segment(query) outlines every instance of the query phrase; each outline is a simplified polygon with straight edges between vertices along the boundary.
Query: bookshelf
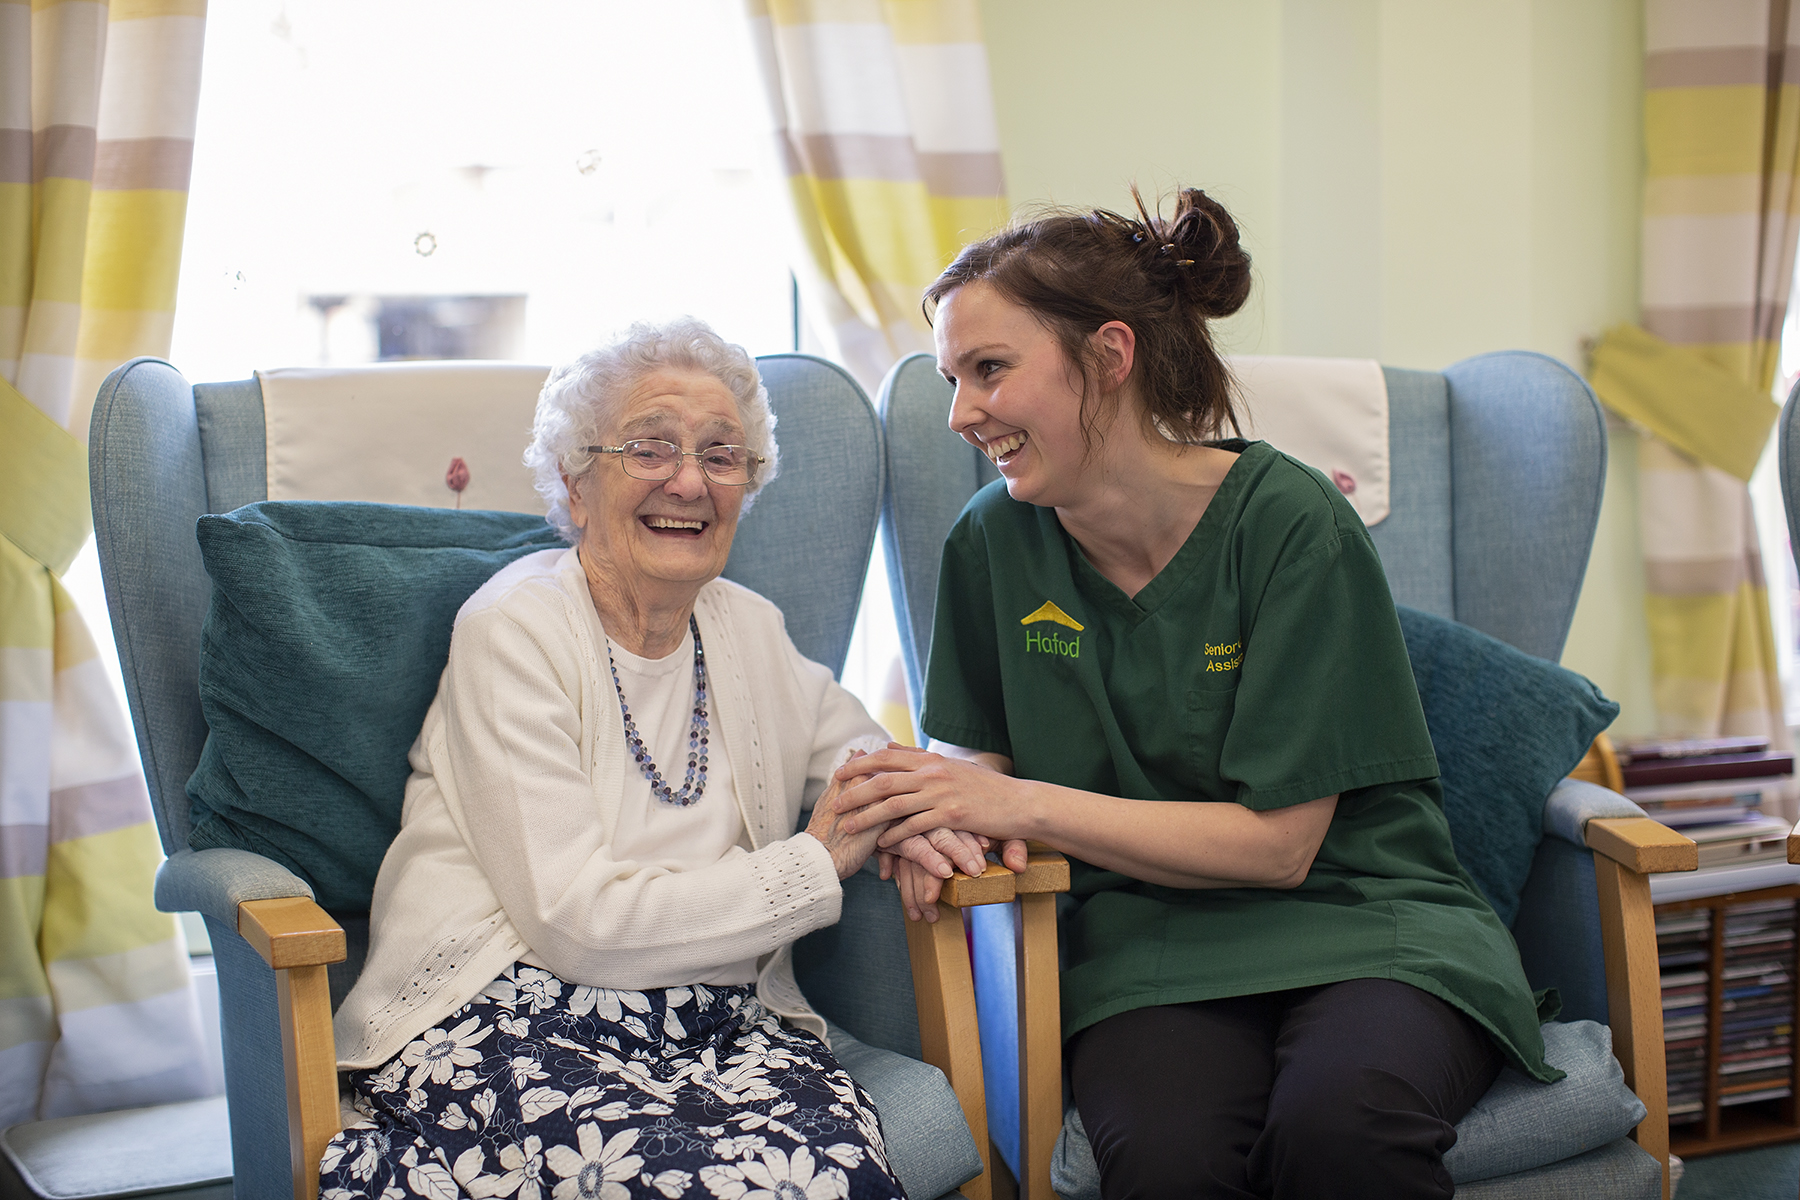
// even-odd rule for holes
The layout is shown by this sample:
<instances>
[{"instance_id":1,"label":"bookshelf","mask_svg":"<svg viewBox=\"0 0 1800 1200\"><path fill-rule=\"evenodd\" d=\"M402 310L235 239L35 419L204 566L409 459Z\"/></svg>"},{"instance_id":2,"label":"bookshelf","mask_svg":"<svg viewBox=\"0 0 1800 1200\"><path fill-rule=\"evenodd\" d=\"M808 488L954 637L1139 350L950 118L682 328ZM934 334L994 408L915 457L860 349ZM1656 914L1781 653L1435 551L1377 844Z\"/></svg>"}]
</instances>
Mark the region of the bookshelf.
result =
<instances>
[{"instance_id":1,"label":"bookshelf","mask_svg":"<svg viewBox=\"0 0 1800 1200\"><path fill-rule=\"evenodd\" d=\"M1786 819L1775 788L1792 777L1793 756L1769 751L1766 741L1744 738L1615 746L1602 733L1573 775L1619 791L1700 844L1701 870L1650 877L1661 968L1671 1152L1686 1158L1800 1139L1799 1080L1796 1076L1796 982L1800 975L1800 866L1785 861Z\"/></svg>"},{"instance_id":2,"label":"bookshelf","mask_svg":"<svg viewBox=\"0 0 1800 1200\"><path fill-rule=\"evenodd\" d=\"M1796 948L1800 943L1800 869L1781 863L1664 877L1687 885L1682 896L1655 904L1662 977L1669 1093L1671 1151L1685 1158L1800 1139L1800 1111L1796 1108L1793 1040L1796 1017ZM1734 884L1781 874L1791 882L1740 890ZM1694 895L1709 885L1726 890Z\"/></svg>"}]
</instances>

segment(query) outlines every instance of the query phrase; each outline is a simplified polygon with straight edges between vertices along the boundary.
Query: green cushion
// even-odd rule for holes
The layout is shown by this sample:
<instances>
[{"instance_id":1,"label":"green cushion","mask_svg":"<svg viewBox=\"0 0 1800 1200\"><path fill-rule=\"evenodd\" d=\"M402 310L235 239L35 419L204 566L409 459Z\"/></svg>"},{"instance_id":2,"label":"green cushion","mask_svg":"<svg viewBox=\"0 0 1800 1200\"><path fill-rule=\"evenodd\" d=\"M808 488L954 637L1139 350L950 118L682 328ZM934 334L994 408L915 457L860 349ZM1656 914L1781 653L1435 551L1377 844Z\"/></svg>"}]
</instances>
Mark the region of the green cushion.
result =
<instances>
[{"instance_id":1,"label":"green cushion","mask_svg":"<svg viewBox=\"0 0 1800 1200\"><path fill-rule=\"evenodd\" d=\"M200 694L209 733L189 784L192 848L234 847L259 853L291 869L313 887L317 901L330 912L366 912L378 867L398 827L410 747L437 690L456 612L469 595L502 566L528 553L564 544L540 516L357 503L289 502L254 503L228 514L200 517L196 534L215 589L202 632Z\"/></svg>"},{"instance_id":2,"label":"green cushion","mask_svg":"<svg viewBox=\"0 0 1800 1200\"><path fill-rule=\"evenodd\" d=\"M1594 738L1615 719L1620 709L1584 677L1456 622L1402 606L1397 610L1439 765L1446 813L1456 854L1505 924L1512 925L1541 834L1546 796L1580 761Z\"/></svg>"}]
</instances>

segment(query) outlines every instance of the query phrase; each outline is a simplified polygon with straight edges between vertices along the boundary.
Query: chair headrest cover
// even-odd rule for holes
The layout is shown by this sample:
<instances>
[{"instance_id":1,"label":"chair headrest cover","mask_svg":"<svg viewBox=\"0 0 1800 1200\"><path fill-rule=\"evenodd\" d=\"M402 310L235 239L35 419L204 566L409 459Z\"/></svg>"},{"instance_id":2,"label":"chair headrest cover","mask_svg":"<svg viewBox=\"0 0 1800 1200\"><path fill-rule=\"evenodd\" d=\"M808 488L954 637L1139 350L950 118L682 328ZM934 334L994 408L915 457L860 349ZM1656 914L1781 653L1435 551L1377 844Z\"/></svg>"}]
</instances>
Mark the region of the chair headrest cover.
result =
<instances>
[{"instance_id":1,"label":"chair headrest cover","mask_svg":"<svg viewBox=\"0 0 1800 1200\"><path fill-rule=\"evenodd\" d=\"M1226 360L1238 383L1246 437L1264 440L1289 455L1319 470L1338 485L1367 527L1374 527L1390 513L1389 407L1385 375L1375 360L1328 358L1235 356Z\"/></svg>"},{"instance_id":2,"label":"chair headrest cover","mask_svg":"<svg viewBox=\"0 0 1800 1200\"><path fill-rule=\"evenodd\" d=\"M521 458L530 438L537 397L549 368L516 363L465 361L387 364L346 368L290 368L257 372L265 409L268 500L366 501L429 507L522 512L541 516L546 509ZM453 459L462 461L464 485L459 494L447 483Z\"/></svg>"}]
</instances>

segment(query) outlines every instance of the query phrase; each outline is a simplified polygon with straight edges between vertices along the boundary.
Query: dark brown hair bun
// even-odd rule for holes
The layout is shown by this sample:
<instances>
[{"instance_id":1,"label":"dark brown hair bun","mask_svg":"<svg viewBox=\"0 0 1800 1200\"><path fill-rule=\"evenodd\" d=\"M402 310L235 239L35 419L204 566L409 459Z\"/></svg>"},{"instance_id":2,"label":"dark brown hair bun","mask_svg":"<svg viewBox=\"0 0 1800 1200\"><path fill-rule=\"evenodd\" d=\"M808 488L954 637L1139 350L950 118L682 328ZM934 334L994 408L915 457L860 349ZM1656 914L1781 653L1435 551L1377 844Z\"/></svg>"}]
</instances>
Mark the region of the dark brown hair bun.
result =
<instances>
[{"instance_id":1,"label":"dark brown hair bun","mask_svg":"<svg viewBox=\"0 0 1800 1200\"><path fill-rule=\"evenodd\" d=\"M1148 212L1134 187L1133 192L1142 226L1164 239L1152 257L1154 268L1172 272L1171 285L1208 318L1225 318L1242 309L1251 288L1250 258L1240 245L1238 226L1224 207L1197 188L1185 188L1178 193L1175 216L1165 222Z\"/></svg>"},{"instance_id":2,"label":"dark brown hair bun","mask_svg":"<svg viewBox=\"0 0 1800 1200\"><path fill-rule=\"evenodd\" d=\"M1214 346L1208 322L1240 311L1251 290L1251 259L1240 243L1238 227L1224 207L1197 188L1180 188L1171 218L1149 209L1134 185L1135 217L1104 210L1051 209L1019 220L1005 230L966 248L925 292L923 307L929 320L943 297L967 283L986 282L1009 300L1028 309L1052 331L1070 361L1080 366L1088 383L1082 421L1090 439L1118 401L1117 391L1103 393L1093 385L1102 367L1090 335L1111 320L1130 326L1137 341L1130 381L1143 402L1140 417L1149 433L1191 445L1239 431L1230 376Z\"/></svg>"}]
</instances>

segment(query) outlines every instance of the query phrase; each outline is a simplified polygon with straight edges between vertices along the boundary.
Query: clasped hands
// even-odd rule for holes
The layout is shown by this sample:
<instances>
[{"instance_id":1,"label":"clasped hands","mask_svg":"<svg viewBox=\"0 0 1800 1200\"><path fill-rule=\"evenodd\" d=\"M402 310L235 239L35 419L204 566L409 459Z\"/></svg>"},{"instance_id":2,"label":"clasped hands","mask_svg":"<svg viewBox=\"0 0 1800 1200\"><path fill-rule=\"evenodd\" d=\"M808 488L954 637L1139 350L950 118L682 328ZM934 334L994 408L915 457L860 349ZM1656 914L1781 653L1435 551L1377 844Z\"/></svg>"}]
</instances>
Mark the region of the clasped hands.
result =
<instances>
[{"instance_id":1,"label":"clasped hands","mask_svg":"<svg viewBox=\"0 0 1800 1200\"><path fill-rule=\"evenodd\" d=\"M866 845L850 870L857 869L871 851L879 853L881 878L895 878L909 919L935 921L942 884L957 870L977 876L986 868L985 853L997 841L1002 843L1002 863L1015 871L1025 870L1026 852L1016 780L984 764L890 743L887 749L856 757L839 770L816 806L813 821L818 825L822 813L830 813L829 831L851 854ZM840 879L848 875L840 862ZM834 843L821 835L829 849Z\"/></svg>"}]
</instances>

